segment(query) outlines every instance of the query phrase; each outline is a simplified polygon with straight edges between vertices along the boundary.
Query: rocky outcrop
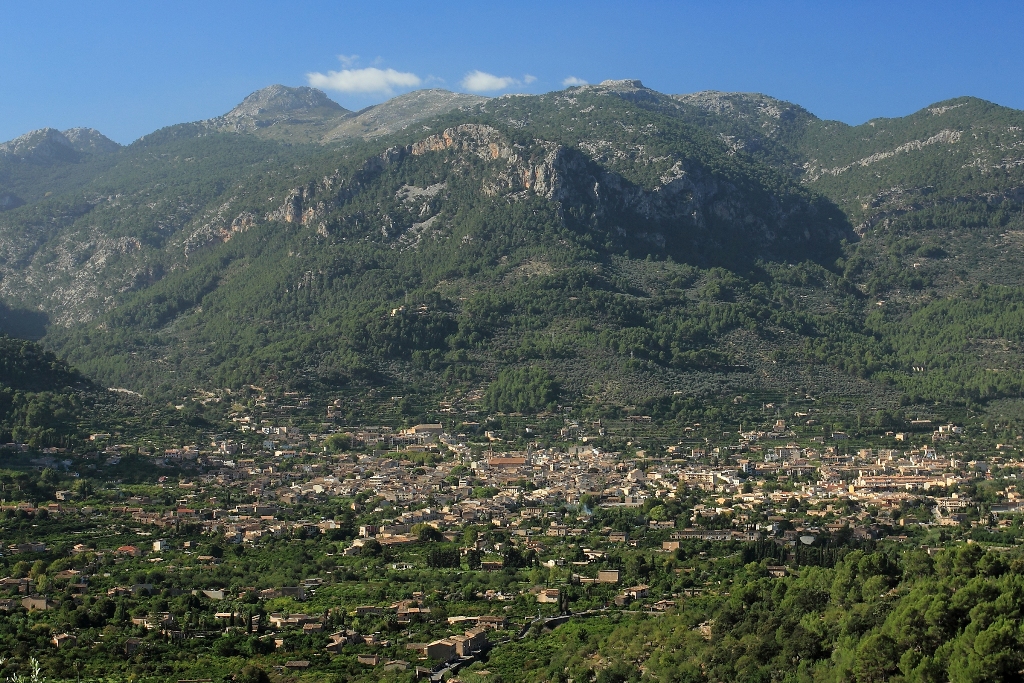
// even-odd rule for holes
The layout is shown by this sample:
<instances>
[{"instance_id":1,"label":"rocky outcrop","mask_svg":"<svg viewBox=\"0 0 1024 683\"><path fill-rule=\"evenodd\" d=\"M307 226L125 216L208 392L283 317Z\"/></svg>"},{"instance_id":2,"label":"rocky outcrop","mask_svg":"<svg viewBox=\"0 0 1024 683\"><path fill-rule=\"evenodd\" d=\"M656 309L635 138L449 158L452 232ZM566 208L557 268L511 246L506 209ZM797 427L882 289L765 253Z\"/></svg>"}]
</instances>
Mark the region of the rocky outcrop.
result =
<instances>
[{"instance_id":1,"label":"rocky outcrop","mask_svg":"<svg viewBox=\"0 0 1024 683\"><path fill-rule=\"evenodd\" d=\"M370 176L376 176L383 168L384 161L378 156L364 163L363 168L351 182L347 182L337 173L324 177L318 181L290 190L283 203L276 209L266 214L265 220L304 225L311 223L314 219L321 218L329 211L347 201Z\"/></svg>"},{"instance_id":2,"label":"rocky outcrop","mask_svg":"<svg viewBox=\"0 0 1024 683\"><path fill-rule=\"evenodd\" d=\"M492 127L478 124L464 124L428 137L408 147L407 152L414 156L449 150L470 154L486 161L504 161L507 166L485 182L483 189L485 193L492 196L505 191L513 192L525 190L555 201L566 199L567 186L564 180L574 173L586 172L586 159L577 152L566 147L545 141L535 141L533 149L511 144L504 135Z\"/></svg>"},{"instance_id":3,"label":"rocky outcrop","mask_svg":"<svg viewBox=\"0 0 1024 683\"><path fill-rule=\"evenodd\" d=\"M52 323L65 326L89 321L113 307L117 295L151 282L156 278L153 268L142 259L143 245L136 237L112 237L95 228L86 228L72 233L64 233L47 246L51 261L25 269L19 278L4 277L0 282L0 299L11 301L33 301L33 308L47 311ZM46 292L45 296L38 296L40 291Z\"/></svg>"},{"instance_id":4,"label":"rocky outcrop","mask_svg":"<svg viewBox=\"0 0 1024 683\"><path fill-rule=\"evenodd\" d=\"M486 196L515 200L534 194L556 203L564 218L570 210L575 220L663 247L672 239L705 240L712 242L724 236L722 230L746 234L751 242L767 246L777 239L790 221L808 206L799 203L784 210L775 199L767 212L763 206L755 209L738 189L717 179L699 165L679 158L663 173L655 187L644 188L601 166L580 150L538 139L529 145L515 144L496 128L480 124L463 124L426 137L412 145L392 147L366 161L354 176L346 181L335 176L291 190L282 204L265 219L303 225L318 222L322 225L327 214L338 208L387 168L408 158L443 152L475 158L487 164L480 186ZM381 216L386 226L382 233L387 240L393 236L394 224L392 216ZM790 236L798 241L811 236L801 231ZM397 197L406 197L411 193L407 186L399 189ZM430 220L425 206L420 217ZM419 222L416 227L432 224ZM718 232L711 234L712 224Z\"/></svg>"},{"instance_id":5,"label":"rocky outcrop","mask_svg":"<svg viewBox=\"0 0 1024 683\"><path fill-rule=\"evenodd\" d=\"M276 210L268 213L267 220L278 221L289 223L301 223L303 211L303 205L305 198L305 188L296 188L290 191L283 204Z\"/></svg>"},{"instance_id":6,"label":"rocky outcrop","mask_svg":"<svg viewBox=\"0 0 1024 683\"><path fill-rule=\"evenodd\" d=\"M474 154L483 158L495 158L512 153L507 143L499 144L503 139L499 132L492 128L475 124L466 124L445 131L408 146L393 146L366 160L352 178L345 180L336 173L304 186L293 188L279 207L266 214L265 220L305 225L322 217L348 200L389 166L400 162L409 155L417 156L431 152L453 149Z\"/></svg>"},{"instance_id":7,"label":"rocky outcrop","mask_svg":"<svg viewBox=\"0 0 1024 683\"><path fill-rule=\"evenodd\" d=\"M816 160L808 161L804 166L806 173L805 182L814 182L824 175L837 176L855 167L865 167L886 159L911 152L922 150L926 147L938 144L954 145L960 141L963 131L945 129L924 140L913 140L898 146L893 149L875 153L842 166L829 168L820 166Z\"/></svg>"},{"instance_id":8,"label":"rocky outcrop","mask_svg":"<svg viewBox=\"0 0 1024 683\"><path fill-rule=\"evenodd\" d=\"M243 233L259 224L259 217L251 211L242 211L230 219L233 212L232 206L238 197L232 196L215 209L207 211L203 216L193 222L197 227L192 228L187 234L180 236L173 241L175 250L180 249L186 258L212 244L218 244L228 241L238 234Z\"/></svg>"},{"instance_id":9,"label":"rocky outcrop","mask_svg":"<svg viewBox=\"0 0 1024 683\"><path fill-rule=\"evenodd\" d=\"M245 210L233 219L229 231L224 237L224 241L227 241L233 234L237 233L244 232L255 226L257 222L257 216L253 213Z\"/></svg>"},{"instance_id":10,"label":"rocky outcrop","mask_svg":"<svg viewBox=\"0 0 1024 683\"><path fill-rule=\"evenodd\" d=\"M678 161L661 179L661 184L649 191L626 181L618 174L601 169L578 150L546 141L536 141L531 149L510 144L497 129L477 124L465 124L429 137L411 146L409 152L414 155L445 150L454 150L471 154L488 161L504 161L505 165L484 182L483 191L490 196L506 193L529 192L565 206L586 205L596 220L614 213L629 212L648 220L659 221L686 219L699 226L703 225L703 204L718 191L718 185L701 174L688 171L682 161Z\"/></svg>"},{"instance_id":11,"label":"rocky outcrop","mask_svg":"<svg viewBox=\"0 0 1024 683\"><path fill-rule=\"evenodd\" d=\"M492 127L479 124L463 124L456 127L449 128L439 134L432 135L410 146L407 151L414 156L445 150L468 152L484 159L508 158L512 153L511 148L503 135Z\"/></svg>"}]
</instances>

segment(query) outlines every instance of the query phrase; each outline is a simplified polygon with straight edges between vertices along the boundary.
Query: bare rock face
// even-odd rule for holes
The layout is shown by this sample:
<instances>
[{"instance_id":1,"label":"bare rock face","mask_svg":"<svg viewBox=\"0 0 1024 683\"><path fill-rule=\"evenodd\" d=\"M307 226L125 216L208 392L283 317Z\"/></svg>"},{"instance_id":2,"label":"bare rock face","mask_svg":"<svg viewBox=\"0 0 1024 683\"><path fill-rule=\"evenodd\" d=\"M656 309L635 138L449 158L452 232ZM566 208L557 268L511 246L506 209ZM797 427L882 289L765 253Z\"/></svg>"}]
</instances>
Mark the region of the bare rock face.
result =
<instances>
[{"instance_id":1,"label":"bare rock face","mask_svg":"<svg viewBox=\"0 0 1024 683\"><path fill-rule=\"evenodd\" d=\"M423 140L413 144L408 151L415 156L431 152L452 149L469 152L485 158L496 159L500 157L507 158L511 153L511 149L500 132L489 126L477 124L463 124L456 127L447 129L441 133L429 136Z\"/></svg>"},{"instance_id":2,"label":"bare rock face","mask_svg":"<svg viewBox=\"0 0 1024 683\"><path fill-rule=\"evenodd\" d=\"M306 188L296 188L290 191L283 204L275 211L268 214L267 219L280 221L290 223L301 223L303 214L303 205L307 198L307 193ZM313 193L309 193L311 197Z\"/></svg>"},{"instance_id":3,"label":"bare rock face","mask_svg":"<svg viewBox=\"0 0 1024 683\"><path fill-rule=\"evenodd\" d=\"M653 187L645 188L595 163L581 150L550 141L536 140L527 145L513 144L493 127L476 124L463 124L427 138L406 148L406 154L417 155L449 150L473 155L491 163L491 171L485 178L482 189L487 196L504 196L512 200L533 194L556 203L563 218L570 213L595 227L602 226L664 248L667 242L714 243L726 232L744 236L752 246L771 250L785 232L785 239L803 241L811 238L790 228L790 223L815 209L801 202L784 209L777 199L769 209L755 207L739 188L717 178L702 166L684 159L676 159ZM839 233L827 237L837 241Z\"/></svg>"}]
</instances>

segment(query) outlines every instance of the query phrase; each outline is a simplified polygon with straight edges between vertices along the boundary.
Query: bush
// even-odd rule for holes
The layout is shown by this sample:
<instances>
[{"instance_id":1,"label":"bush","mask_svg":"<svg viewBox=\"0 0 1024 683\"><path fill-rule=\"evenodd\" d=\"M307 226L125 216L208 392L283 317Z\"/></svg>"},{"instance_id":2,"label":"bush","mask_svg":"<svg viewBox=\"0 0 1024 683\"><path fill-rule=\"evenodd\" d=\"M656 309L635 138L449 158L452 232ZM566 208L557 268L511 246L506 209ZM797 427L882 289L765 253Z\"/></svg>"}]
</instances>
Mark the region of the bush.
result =
<instances>
[{"instance_id":1,"label":"bush","mask_svg":"<svg viewBox=\"0 0 1024 683\"><path fill-rule=\"evenodd\" d=\"M234 677L235 683L269 683L270 679L268 673L261 668L254 665L247 665Z\"/></svg>"}]
</instances>

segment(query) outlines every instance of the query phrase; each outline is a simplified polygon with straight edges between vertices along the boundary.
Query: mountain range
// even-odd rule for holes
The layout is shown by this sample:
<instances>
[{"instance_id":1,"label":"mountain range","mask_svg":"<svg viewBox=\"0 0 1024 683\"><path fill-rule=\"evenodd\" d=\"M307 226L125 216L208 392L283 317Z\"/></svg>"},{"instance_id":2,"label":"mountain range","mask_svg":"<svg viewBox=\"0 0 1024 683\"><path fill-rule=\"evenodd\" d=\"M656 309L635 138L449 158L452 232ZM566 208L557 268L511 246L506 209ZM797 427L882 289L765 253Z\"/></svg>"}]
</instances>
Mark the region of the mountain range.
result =
<instances>
[{"instance_id":1,"label":"mountain range","mask_svg":"<svg viewBox=\"0 0 1024 683\"><path fill-rule=\"evenodd\" d=\"M316 89L273 86L254 93L222 117L164 128L123 147L89 129L35 131L0 146L0 322L8 332L34 337L97 381L164 400L258 383L349 398L353 405L405 396L401 410L415 416L467 409L542 411L560 404L586 404L605 411L691 417L696 403L794 395L821 397L881 425L900 412L978 406L1016 417L1024 391L1021 245L1024 232L1024 113L969 97L940 102L904 118L875 119L857 127L820 119L798 105L755 94L708 92L670 96L625 79L539 95L484 98L435 90L416 91L359 112L349 112Z\"/></svg>"}]
</instances>

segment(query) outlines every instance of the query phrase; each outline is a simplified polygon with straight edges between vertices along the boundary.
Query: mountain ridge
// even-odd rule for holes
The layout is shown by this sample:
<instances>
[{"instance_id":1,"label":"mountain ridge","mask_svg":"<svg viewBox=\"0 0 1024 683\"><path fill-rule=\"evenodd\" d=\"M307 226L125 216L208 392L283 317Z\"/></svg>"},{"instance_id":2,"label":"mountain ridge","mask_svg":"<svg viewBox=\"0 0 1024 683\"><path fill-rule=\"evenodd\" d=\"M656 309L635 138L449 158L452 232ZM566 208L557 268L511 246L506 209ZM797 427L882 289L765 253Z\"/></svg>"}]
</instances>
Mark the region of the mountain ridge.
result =
<instances>
[{"instance_id":1,"label":"mountain ridge","mask_svg":"<svg viewBox=\"0 0 1024 683\"><path fill-rule=\"evenodd\" d=\"M327 143L354 137L371 138L395 133L404 130L414 123L446 113L453 109L462 108L486 101L485 97L456 93L441 89L424 89L397 96L383 103L371 106L356 112L324 135L321 141Z\"/></svg>"},{"instance_id":2,"label":"mountain ridge","mask_svg":"<svg viewBox=\"0 0 1024 683\"><path fill-rule=\"evenodd\" d=\"M971 351L983 321L965 318L959 347L947 353L929 346L926 316L964 299L980 301L978 312L1014 298L1024 260L1004 246L1015 240L1023 185L1018 161L1023 113L969 98L947 100L900 119L878 119L858 127L819 119L801 107L759 94L713 92L665 96L628 79L539 95L466 100L438 90L408 94L360 112L334 112L303 136L275 137L187 124L149 135L118 153L116 163L78 191L8 211L0 219L0 295L12 306L49 315L47 343L104 383L167 396L191 387L228 387L269 378L330 392L403 385L429 403L441 392L473 394L508 368L537 363L555 378L569 399L588 396L620 406L670 400L677 390L695 396L800 388L889 408L945 392L959 401L1018 396L1013 374L963 373L1016 358L1014 351ZM1011 343L1018 323L1006 316L997 337ZM320 143L339 120L347 136ZM259 96L239 116L262 117ZM288 118L288 107L267 115L279 123Z\"/></svg>"}]
</instances>

